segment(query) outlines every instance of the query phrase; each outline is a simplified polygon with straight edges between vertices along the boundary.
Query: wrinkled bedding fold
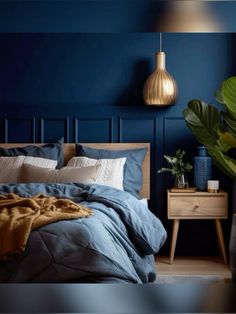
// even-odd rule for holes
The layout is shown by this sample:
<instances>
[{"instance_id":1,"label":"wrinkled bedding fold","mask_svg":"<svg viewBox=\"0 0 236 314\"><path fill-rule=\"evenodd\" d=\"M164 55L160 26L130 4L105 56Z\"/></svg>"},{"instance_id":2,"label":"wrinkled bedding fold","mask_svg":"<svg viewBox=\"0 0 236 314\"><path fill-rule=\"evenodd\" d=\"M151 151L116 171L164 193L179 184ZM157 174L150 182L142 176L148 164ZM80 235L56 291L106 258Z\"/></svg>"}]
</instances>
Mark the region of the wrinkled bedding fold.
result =
<instances>
[{"instance_id":1,"label":"wrinkled bedding fold","mask_svg":"<svg viewBox=\"0 0 236 314\"><path fill-rule=\"evenodd\" d=\"M92 210L74 202L68 199L59 199L52 196L47 196L40 194L30 197L22 197L13 193L4 195L0 195L0 261L8 259L14 255L22 252L25 248L31 231L47 224L63 220L83 218L88 217L92 214Z\"/></svg>"}]
</instances>

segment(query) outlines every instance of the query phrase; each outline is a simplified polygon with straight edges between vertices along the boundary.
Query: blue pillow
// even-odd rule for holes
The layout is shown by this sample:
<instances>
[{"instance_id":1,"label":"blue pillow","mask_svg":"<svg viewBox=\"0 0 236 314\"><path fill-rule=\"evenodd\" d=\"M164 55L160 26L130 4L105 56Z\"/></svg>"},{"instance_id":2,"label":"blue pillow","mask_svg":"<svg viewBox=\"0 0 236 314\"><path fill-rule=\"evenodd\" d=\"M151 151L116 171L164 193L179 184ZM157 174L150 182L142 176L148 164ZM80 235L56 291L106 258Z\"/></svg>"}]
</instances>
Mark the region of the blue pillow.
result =
<instances>
[{"instance_id":1,"label":"blue pillow","mask_svg":"<svg viewBox=\"0 0 236 314\"><path fill-rule=\"evenodd\" d=\"M42 146L29 145L24 147L17 147L11 148L5 149L7 148L0 147L0 156L10 157L15 156L28 156L39 157L48 159L57 160L57 168L63 167L64 163L64 157L63 146L64 138L61 138L58 142L54 143L49 143Z\"/></svg>"},{"instance_id":2,"label":"blue pillow","mask_svg":"<svg viewBox=\"0 0 236 314\"><path fill-rule=\"evenodd\" d=\"M97 149L85 146L80 144L76 144L76 150L77 156L84 156L89 158L100 159L106 158L109 159L126 157L126 162L124 166L124 173L123 186L124 190L130 193L135 197L139 198L139 193L142 187L143 182L142 171L142 164L146 154L147 148L132 149L124 150L113 150Z\"/></svg>"}]
</instances>

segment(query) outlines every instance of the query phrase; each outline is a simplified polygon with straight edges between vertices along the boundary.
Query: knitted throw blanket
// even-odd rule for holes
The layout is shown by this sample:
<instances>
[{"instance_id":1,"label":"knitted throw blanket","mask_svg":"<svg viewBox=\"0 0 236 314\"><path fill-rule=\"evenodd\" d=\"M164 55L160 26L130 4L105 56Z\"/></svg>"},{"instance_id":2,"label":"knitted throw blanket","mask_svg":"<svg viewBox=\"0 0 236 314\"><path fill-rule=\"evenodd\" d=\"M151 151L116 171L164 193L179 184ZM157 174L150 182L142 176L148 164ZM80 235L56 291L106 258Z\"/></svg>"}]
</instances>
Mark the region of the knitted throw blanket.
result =
<instances>
[{"instance_id":1,"label":"knitted throw blanket","mask_svg":"<svg viewBox=\"0 0 236 314\"><path fill-rule=\"evenodd\" d=\"M0 195L0 261L6 259L24 251L27 241L31 231L44 225L63 220L75 219L88 217L92 214L92 210L74 202L68 199L60 199L53 197L44 196L42 193L29 198L21 197L13 193L5 195Z\"/></svg>"}]
</instances>

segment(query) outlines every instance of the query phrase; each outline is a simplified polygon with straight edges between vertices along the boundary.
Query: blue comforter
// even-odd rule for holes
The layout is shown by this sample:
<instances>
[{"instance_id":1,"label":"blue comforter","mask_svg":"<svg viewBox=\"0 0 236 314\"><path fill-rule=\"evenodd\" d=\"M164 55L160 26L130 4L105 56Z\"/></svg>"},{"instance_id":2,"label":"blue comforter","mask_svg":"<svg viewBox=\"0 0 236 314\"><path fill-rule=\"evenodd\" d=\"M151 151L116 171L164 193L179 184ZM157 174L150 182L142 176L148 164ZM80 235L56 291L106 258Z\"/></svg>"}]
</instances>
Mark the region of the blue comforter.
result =
<instances>
[{"instance_id":1,"label":"blue comforter","mask_svg":"<svg viewBox=\"0 0 236 314\"><path fill-rule=\"evenodd\" d=\"M16 184L0 185L0 194L15 193L24 197L29 197L39 193L46 195L51 195L61 198L69 198L93 209L93 215L88 218L58 222L47 225L31 232L26 249L22 254L12 261L0 264L0 282L26 282L37 283L45 282L49 283L56 282L97 282L112 282L145 283L155 281L155 266L153 254L157 253L166 238L166 232L159 219L150 212L147 207L130 194L110 187L98 185L66 184L41 184L31 183L29 184Z\"/></svg>"}]
</instances>

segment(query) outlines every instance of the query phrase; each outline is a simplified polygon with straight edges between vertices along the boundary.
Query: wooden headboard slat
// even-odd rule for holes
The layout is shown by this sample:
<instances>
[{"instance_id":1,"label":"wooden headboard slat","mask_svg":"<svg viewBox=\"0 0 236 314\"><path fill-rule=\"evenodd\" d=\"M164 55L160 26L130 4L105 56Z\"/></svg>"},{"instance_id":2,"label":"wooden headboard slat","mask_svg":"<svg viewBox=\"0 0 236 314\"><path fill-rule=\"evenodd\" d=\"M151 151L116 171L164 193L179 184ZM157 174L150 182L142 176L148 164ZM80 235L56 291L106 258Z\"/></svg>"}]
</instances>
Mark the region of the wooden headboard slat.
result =
<instances>
[{"instance_id":1,"label":"wooden headboard slat","mask_svg":"<svg viewBox=\"0 0 236 314\"><path fill-rule=\"evenodd\" d=\"M144 160L143 165L143 185L142 189L140 193L140 196L144 198L150 199L150 144L148 143L80 143L83 145L94 148L102 149L119 150L143 148L147 148L147 153ZM73 143L65 143L64 146L64 153L65 165L66 165L69 159L76 155L75 150L75 144ZM4 148L21 147L29 145L33 145L40 146L45 145L42 143L0 143L0 146Z\"/></svg>"}]
</instances>

